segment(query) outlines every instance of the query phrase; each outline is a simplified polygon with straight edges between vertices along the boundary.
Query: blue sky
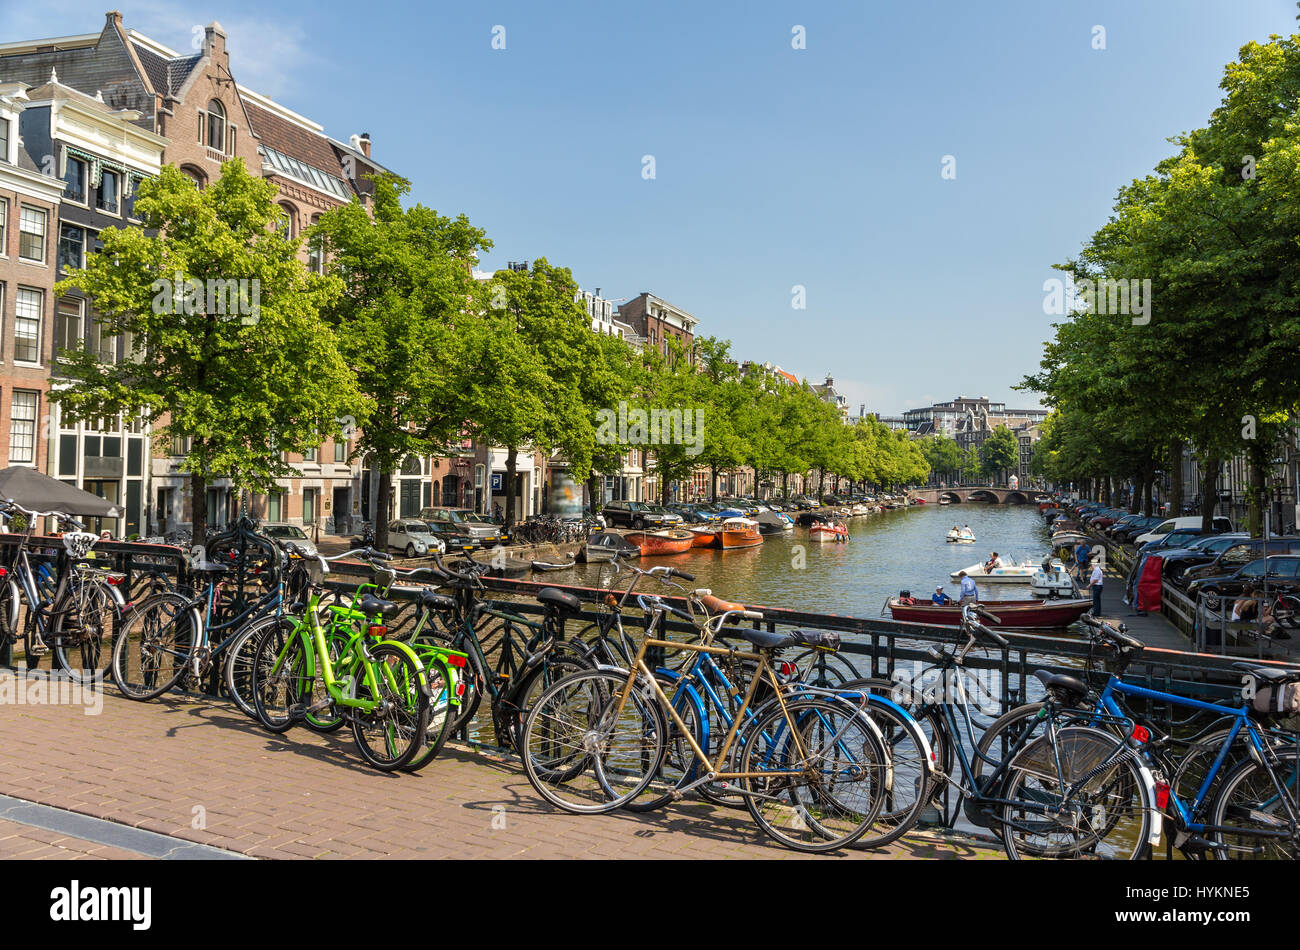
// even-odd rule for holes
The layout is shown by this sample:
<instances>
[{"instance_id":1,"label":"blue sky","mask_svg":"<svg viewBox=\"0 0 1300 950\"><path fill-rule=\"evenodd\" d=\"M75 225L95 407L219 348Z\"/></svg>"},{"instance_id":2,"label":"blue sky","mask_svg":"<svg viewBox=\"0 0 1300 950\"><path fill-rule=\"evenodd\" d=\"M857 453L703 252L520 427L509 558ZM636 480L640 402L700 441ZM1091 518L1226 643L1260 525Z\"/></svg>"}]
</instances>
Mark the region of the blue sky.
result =
<instances>
[{"instance_id":1,"label":"blue sky","mask_svg":"<svg viewBox=\"0 0 1300 950\"><path fill-rule=\"evenodd\" d=\"M962 394L1033 405L1034 399L1009 388L1036 367L1052 318L1043 314L1043 281L1105 220L1117 189L1171 151L1166 138L1202 124L1218 101L1222 69L1244 43L1297 28L1291 0L965 3L961 2L632 2L296 3L122 1L125 24L175 48L189 48L194 26L216 19L227 29L235 77L323 124L337 139L369 131L376 159L413 180L414 198L446 214L464 213L496 243L484 267L540 257L571 267L580 284L617 299L650 290L695 314L702 332L730 339L738 358L770 361L817 382L829 371L854 405L889 413ZM110 4L71 0L45 5L0 0L1 41L97 31ZM806 288L806 310L792 308L794 286ZM806 49L792 49L793 27L805 28ZM955 158L956 178L941 177L944 155ZM1105 27L1105 49L1093 49L1094 26ZM655 178L643 178L645 155L654 156ZM505 49L492 48L496 26L504 27Z\"/></svg>"}]
</instances>

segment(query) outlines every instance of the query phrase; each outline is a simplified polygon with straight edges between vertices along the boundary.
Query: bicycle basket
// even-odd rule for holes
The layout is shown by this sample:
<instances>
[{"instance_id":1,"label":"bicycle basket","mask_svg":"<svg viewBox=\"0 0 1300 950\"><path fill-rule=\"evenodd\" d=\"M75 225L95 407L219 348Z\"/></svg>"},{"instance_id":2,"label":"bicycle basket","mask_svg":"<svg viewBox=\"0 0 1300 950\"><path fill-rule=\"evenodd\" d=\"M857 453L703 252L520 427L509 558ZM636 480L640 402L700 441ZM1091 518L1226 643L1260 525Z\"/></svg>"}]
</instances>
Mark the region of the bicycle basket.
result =
<instances>
[{"instance_id":1,"label":"bicycle basket","mask_svg":"<svg viewBox=\"0 0 1300 950\"><path fill-rule=\"evenodd\" d=\"M1084 780L1116 751L1120 740L1092 728L1069 727L1058 730L1055 754L1048 735L1042 735L1032 741L1014 757L1010 765L1055 784L1062 777L1067 784L1073 784ZM1061 766L1058 774L1057 757Z\"/></svg>"},{"instance_id":2,"label":"bicycle basket","mask_svg":"<svg viewBox=\"0 0 1300 950\"><path fill-rule=\"evenodd\" d=\"M97 535L87 532L74 532L65 532L62 537L62 541L67 552L72 559L84 559L98 539Z\"/></svg>"}]
</instances>

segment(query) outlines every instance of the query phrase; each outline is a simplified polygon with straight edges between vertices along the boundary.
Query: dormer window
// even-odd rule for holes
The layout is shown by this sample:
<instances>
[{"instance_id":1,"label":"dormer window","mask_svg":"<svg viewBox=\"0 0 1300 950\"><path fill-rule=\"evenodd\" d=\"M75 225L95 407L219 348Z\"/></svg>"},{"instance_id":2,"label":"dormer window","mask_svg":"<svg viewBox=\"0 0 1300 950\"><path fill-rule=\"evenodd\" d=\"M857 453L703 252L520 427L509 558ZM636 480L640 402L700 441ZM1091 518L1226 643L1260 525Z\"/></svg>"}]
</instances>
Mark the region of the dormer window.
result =
<instances>
[{"instance_id":1,"label":"dormer window","mask_svg":"<svg viewBox=\"0 0 1300 950\"><path fill-rule=\"evenodd\" d=\"M213 100L208 104L207 123L207 147L220 152L225 152L226 126L226 117L224 108L219 100Z\"/></svg>"}]
</instances>

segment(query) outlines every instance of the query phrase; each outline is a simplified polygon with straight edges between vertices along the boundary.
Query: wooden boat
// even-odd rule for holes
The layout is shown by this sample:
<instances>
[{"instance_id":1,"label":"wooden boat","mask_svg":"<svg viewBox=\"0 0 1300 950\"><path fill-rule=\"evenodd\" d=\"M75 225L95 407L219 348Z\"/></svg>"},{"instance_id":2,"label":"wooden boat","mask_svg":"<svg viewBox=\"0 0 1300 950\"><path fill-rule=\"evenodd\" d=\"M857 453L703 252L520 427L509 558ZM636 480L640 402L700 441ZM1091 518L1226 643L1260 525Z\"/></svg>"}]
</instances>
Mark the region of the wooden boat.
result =
<instances>
[{"instance_id":1,"label":"wooden boat","mask_svg":"<svg viewBox=\"0 0 1300 950\"><path fill-rule=\"evenodd\" d=\"M688 529L694 534L693 547L711 547L716 545L716 536L719 530L718 526L694 525Z\"/></svg>"},{"instance_id":2,"label":"wooden boat","mask_svg":"<svg viewBox=\"0 0 1300 950\"><path fill-rule=\"evenodd\" d=\"M723 522L717 533L718 545L724 549L732 549L756 546L763 543L763 537L756 522L746 518L732 518Z\"/></svg>"},{"instance_id":3,"label":"wooden boat","mask_svg":"<svg viewBox=\"0 0 1300 950\"><path fill-rule=\"evenodd\" d=\"M809 536L811 541L819 542L836 541L848 541L848 531L844 525L837 523L818 522L809 526Z\"/></svg>"},{"instance_id":4,"label":"wooden boat","mask_svg":"<svg viewBox=\"0 0 1300 950\"><path fill-rule=\"evenodd\" d=\"M1091 599L1068 599L1013 601L983 601L980 605L999 618L996 622L985 618L980 620L993 628L1038 629L1061 629L1077 621L1092 605ZM961 607L956 604L942 606L912 598L891 597L886 605L895 620L947 626L959 626L961 621Z\"/></svg>"},{"instance_id":5,"label":"wooden boat","mask_svg":"<svg viewBox=\"0 0 1300 950\"><path fill-rule=\"evenodd\" d=\"M636 531L625 533L624 538L631 543L638 546L643 556L658 556L684 553L694 546L695 535L691 530L677 528L652 531Z\"/></svg>"},{"instance_id":6,"label":"wooden boat","mask_svg":"<svg viewBox=\"0 0 1300 950\"><path fill-rule=\"evenodd\" d=\"M548 562L537 560L531 561L531 567L533 571L538 572L554 571L572 568L576 562L575 558L563 563Z\"/></svg>"},{"instance_id":7,"label":"wooden boat","mask_svg":"<svg viewBox=\"0 0 1300 950\"><path fill-rule=\"evenodd\" d=\"M578 560L588 563L613 560L616 554L623 558L639 558L642 552L638 546L627 541L618 533L607 531L590 532L586 543L578 553Z\"/></svg>"}]
</instances>

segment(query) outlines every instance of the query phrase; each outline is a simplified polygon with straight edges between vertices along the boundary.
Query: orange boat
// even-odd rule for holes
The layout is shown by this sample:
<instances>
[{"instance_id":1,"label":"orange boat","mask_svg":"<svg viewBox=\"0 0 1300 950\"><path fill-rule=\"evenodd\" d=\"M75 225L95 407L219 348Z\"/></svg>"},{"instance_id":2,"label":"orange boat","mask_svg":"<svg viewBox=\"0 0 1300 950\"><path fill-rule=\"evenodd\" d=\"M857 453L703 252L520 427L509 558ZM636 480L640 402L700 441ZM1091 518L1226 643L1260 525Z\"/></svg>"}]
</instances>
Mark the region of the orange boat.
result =
<instances>
[{"instance_id":1,"label":"orange boat","mask_svg":"<svg viewBox=\"0 0 1300 950\"><path fill-rule=\"evenodd\" d=\"M683 553L694 547L695 535L688 529L664 529L655 531L637 531L629 532L623 536L629 542L638 546L643 556L669 555Z\"/></svg>"},{"instance_id":2,"label":"orange boat","mask_svg":"<svg viewBox=\"0 0 1300 950\"><path fill-rule=\"evenodd\" d=\"M756 522L745 518L731 518L724 521L721 527L717 532L717 545L724 549L729 549L751 547L763 543L763 537Z\"/></svg>"},{"instance_id":3,"label":"orange boat","mask_svg":"<svg viewBox=\"0 0 1300 950\"><path fill-rule=\"evenodd\" d=\"M693 547L711 547L716 546L716 537L718 533L718 528L711 526L694 526L689 529L694 535Z\"/></svg>"}]
</instances>

